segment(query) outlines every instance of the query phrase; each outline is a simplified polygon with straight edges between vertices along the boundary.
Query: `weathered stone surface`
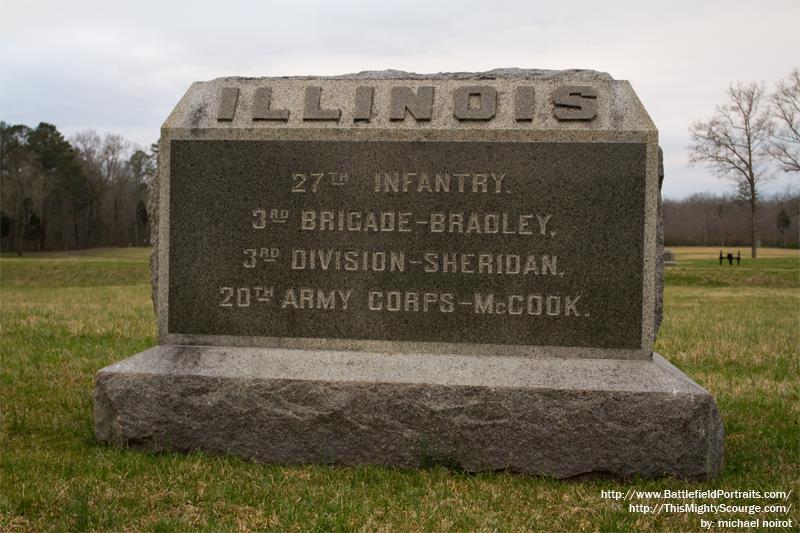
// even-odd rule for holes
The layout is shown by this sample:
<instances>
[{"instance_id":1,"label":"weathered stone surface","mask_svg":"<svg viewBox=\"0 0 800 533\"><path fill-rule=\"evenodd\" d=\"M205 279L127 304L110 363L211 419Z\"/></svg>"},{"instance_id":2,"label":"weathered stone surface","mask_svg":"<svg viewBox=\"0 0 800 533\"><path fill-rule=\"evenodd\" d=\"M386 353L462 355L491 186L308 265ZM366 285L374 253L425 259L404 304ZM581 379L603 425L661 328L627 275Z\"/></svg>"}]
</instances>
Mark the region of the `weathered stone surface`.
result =
<instances>
[{"instance_id":1,"label":"weathered stone surface","mask_svg":"<svg viewBox=\"0 0 800 533\"><path fill-rule=\"evenodd\" d=\"M203 450L280 463L380 464L407 467L439 462L473 471L506 469L563 478L582 475L715 477L723 465L723 426L713 397L651 350L663 313L663 234L660 193L663 170L657 131L629 83L599 72L499 69L483 73L416 74L388 70L330 77L226 78L193 84L162 127L158 174L149 208L154 217L153 284L160 346L99 371L95 389L95 426L98 440L156 450ZM529 277L485 268L500 263L499 254L534 258ZM438 173L472 181L429 195L425 181ZM486 214L517 222L496 231L460 231L470 217L490 228ZM337 211L377 212L372 227L354 229ZM397 270L376 267L374 252L404 254ZM366 260L350 269L344 254L340 269L334 255L362 251ZM445 231L436 217L464 214ZM444 268L444 254L471 255ZM387 212L394 213L392 230L377 226ZM405 212L409 231L398 231Z\"/></svg>"},{"instance_id":2,"label":"weathered stone surface","mask_svg":"<svg viewBox=\"0 0 800 533\"><path fill-rule=\"evenodd\" d=\"M669 475L690 479L716 476L722 465L722 423L713 397L658 355L651 361L575 360L418 354L392 355L373 353L175 346L154 348L98 372L95 393L95 416L97 439L155 450L205 450L212 453L230 453L260 461L282 463L382 464L409 468L436 461L474 471L499 470L543 474L561 478L592 473L627 477Z\"/></svg>"},{"instance_id":3,"label":"weathered stone surface","mask_svg":"<svg viewBox=\"0 0 800 533\"><path fill-rule=\"evenodd\" d=\"M262 141L239 143L224 141L173 141L171 194L176 198L171 211L169 322L173 335L345 339L379 341L461 343L605 348L614 354L640 349L642 325L642 247L633 243L642 238L646 148L643 144L509 143L457 143L369 142L369 150L360 142ZM448 209L435 195L375 194L373 180L378 168L414 160L414 169L489 168L506 177L495 183L495 173L485 175L491 190L510 187L514 193L468 199L451 208L466 222L471 210L486 214L473 234L411 233L422 223L433 228L437 216ZM375 224L388 224L396 231L300 231L294 217L282 224L271 224L266 212L273 205L292 213L311 213L308 224L320 229L323 222L316 214L332 213L338 218L341 205L361 216L358 227L365 224L363 214L381 213ZM287 176L296 167L345 169L350 178L347 187L329 187L318 202L284 187L264 187L264 176ZM262 232L250 228L254 198L267 198ZM266 247L280 257L252 257L246 269L242 249ZM592 246L575 245L579 235L592 226L603 228ZM209 203L209 191L217 189L222 174L233 184ZM252 286L268 287L272 294L259 301ZM626 189L604 208L609 188ZM493 273L479 273L479 258L487 260ZM496 233L480 233L488 220L495 220ZM301 302L302 288L310 288L310 301ZM500 235L501 231L524 231L526 235ZM519 176L538 176L537 180L511 180ZM508 350L482 348L482 354ZM518 274L496 274L503 267ZM534 269L527 276L521 273L527 265ZM408 232L396 232L404 223Z\"/></svg>"},{"instance_id":4,"label":"weathered stone surface","mask_svg":"<svg viewBox=\"0 0 800 533\"><path fill-rule=\"evenodd\" d=\"M658 306L656 236L658 204L657 131L627 82L593 71L546 72L506 69L482 73L423 75L391 72L316 78L223 78L193 85L164 124L160 156L158 340L163 344L225 345L414 352L649 359L652 349ZM408 213L412 232L303 231L302 214L309 209L318 213L357 209L359 216ZM293 253L308 251L327 254L404 254L402 271L392 272L361 267L355 271L297 267ZM469 175L468 189L483 179L506 176L498 195L480 195L476 189L433 195L423 188L438 175ZM296 309L288 293L353 291L348 309ZM434 233L433 217L457 215L466 227L471 217L503 217L502 230L469 235L455 229ZM373 189L372 180L381 173L421 176L419 189L390 194ZM542 275L498 276L496 266L504 260L534 258ZM415 297L398 312L372 300L371 288ZM261 232L253 231L254 215L277 209L289 214L283 227L262 221ZM277 262L242 265L244 251L279 251ZM464 272L443 273L446 255L466 258ZM268 108L288 111L287 120L261 120ZM417 311L417 303L429 295L437 297L433 310ZM474 271L482 258L491 256L493 273ZM363 88L372 88L369 119ZM517 98L521 87L533 91L524 99ZM432 253L440 270L428 270ZM338 176L347 176L347 183L329 183Z\"/></svg>"}]
</instances>

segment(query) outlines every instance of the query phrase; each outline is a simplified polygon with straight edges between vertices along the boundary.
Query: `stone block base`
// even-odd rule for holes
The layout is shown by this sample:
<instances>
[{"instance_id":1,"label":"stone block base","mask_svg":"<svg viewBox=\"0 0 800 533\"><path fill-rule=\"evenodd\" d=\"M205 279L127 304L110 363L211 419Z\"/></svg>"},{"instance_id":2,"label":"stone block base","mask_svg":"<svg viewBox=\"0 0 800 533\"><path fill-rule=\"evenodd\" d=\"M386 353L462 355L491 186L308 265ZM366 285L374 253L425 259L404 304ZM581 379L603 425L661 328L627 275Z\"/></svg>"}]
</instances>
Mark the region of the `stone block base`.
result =
<instances>
[{"instance_id":1,"label":"stone block base","mask_svg":"<svg viewBox=\"0 0 800 533\"><path fill-rule=\"evenodd\" d=\"M98 440L156 450L202 450L212 453L230 453L258 461L287 464L307 463L374 464L410 467L440 463L472 471L505 470L563 478L594 473L623 477L672 475L681 478L714 478L723 464L723 425L714 397L657 354L650 361L583 359L538 359L519 357L482 357L451 355L405 355L256 348L159 346L98 371L94 394L96 435Z\"/></svg>"}]
</instances>

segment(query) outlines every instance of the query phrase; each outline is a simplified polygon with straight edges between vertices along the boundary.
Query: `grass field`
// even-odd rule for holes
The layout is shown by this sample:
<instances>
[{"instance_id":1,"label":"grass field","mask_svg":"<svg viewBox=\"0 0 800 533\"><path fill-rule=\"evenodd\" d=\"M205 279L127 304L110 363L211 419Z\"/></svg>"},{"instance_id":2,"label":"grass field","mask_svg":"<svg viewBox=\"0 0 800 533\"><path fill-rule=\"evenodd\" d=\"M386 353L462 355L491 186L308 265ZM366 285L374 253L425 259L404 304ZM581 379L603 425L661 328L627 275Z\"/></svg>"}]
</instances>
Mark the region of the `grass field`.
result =
<instances>
[{"instance_id":1,"label":"grass field","mask_svg":"<svg viewBox=\"0 0 800 533\"><path fill-rule=\"evenodd\" d=\"M762 250L759 260L745 259L740 266L717 265L718 249L676 248L679 265L666 270L665 320L656 349L717 397L726 428L724 472L716 481L691 483L671 479L618 481L601 479L563 481L503 473L470 474L437 467L410 471L373 467L297 466L258 465L231 457L150 453L101 445L94 440L91 398L95 371L155 344L155 324L151 304L146 249L114 249L0 258L0 531L187 531L354 531L698 531L701 519L791 519L796 527L800 519L800 356L800 255L796 252ZM789 513L727 513L699 515L681 512L630 513L626 502L601 498L601 490L792 490ZM764 504L776 501L700 498L672 503ZM661 503L644 499L634 503Z\"/></svg>"}]
</instances>

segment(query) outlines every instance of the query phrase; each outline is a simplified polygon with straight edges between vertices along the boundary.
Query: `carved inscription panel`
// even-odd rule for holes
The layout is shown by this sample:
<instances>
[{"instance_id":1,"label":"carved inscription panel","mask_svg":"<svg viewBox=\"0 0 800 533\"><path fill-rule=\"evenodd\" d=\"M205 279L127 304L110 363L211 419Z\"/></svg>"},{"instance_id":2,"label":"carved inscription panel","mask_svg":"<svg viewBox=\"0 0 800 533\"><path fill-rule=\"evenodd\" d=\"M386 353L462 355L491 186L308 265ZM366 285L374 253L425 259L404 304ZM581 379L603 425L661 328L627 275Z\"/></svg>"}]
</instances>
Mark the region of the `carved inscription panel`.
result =
<instances>
[{"instance_id":1,"label":"carved inscription panel","mask_svg":"<svg viewBox=\"0 0 800 533\"><path fill-rule=\"evenodd\" d=\"M555 346L635 349L641 346L643 247L646 149L644 144L481 142L217 141L170 141L169 334Z\"/></svg>"}]
</instances>

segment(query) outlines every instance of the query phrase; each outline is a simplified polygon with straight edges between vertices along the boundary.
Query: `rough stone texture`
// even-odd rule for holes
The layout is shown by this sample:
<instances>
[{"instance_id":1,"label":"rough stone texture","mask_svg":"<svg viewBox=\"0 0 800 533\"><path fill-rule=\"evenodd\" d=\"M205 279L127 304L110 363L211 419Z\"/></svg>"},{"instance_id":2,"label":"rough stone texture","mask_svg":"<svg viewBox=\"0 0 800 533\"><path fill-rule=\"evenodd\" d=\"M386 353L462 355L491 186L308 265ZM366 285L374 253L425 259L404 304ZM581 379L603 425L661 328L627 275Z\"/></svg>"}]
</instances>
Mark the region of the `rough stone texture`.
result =
<instances>
[{"instance_id":1,"label":"rough stone texture","mask_svg":"<svg viewBox=\"0 0 800 533\"><path fill-rule=\"evenodd\" d=\"M395 79L399 80L408 79L439 79L476 80L504 78L511 79L568 79L591 80L595 79L614 80L608 73L585 69L570 69L558 70L511 68L498 68L483 72L463 72L422 74L390 69L382 71L366 71L329 77L333 79ZM305 79L324 79L327 77L305 77Z\"/></svg>"},{"instance_id":2,"label":"rough stone texture","mask_svg":"<svg viewBox=\"0 0 800 533\"><path fill-rule=\"evenodd\" d=\"M149 265L151 276L151 295L154 312L158 313L158 268L159 242L158 235L159 231L158 227L159 223L158 204L159 172L161 165L159 161L155 175L148 188L147 209L151 232L150 233L150 241L152 249L149 259Z\"/></svg>"},{"instance_id":3,"label":"rough stone texture","mask_svg":"<svg viewBox=\"0 0 800 533\"><path fill-rule=\"evenodd\" d=\"M285 463L378 464L411 467L438 462L472 471L507 470L562 478L593 473L625 477L671 475L687 479L715 477L722 467L722 424L714 398L656 353L653 361L566 360L501 357L441 356L239 348L173 347L154 348L101 370L96 377L95 400L96 435L99 440L157 450L203 450L213 453L230 453L259 461Z\"/></svg>"},{"instance_id":4,"label":"rough stone texture","mask_svg":"<svg viewBox=\"0 0 800 533\"><path fill-rule=\"evenodd\" d=\"M663 154L661 147L658 147L658 174L659 180L657 219L656 256L655 275L655 286L656 296L655 301L654 340L656 339L663 317L664 310L663 305L664 279L664 260L663 256L664 244L663 210L661 193L664 177Z\"/></svg>"}]
</instances>

